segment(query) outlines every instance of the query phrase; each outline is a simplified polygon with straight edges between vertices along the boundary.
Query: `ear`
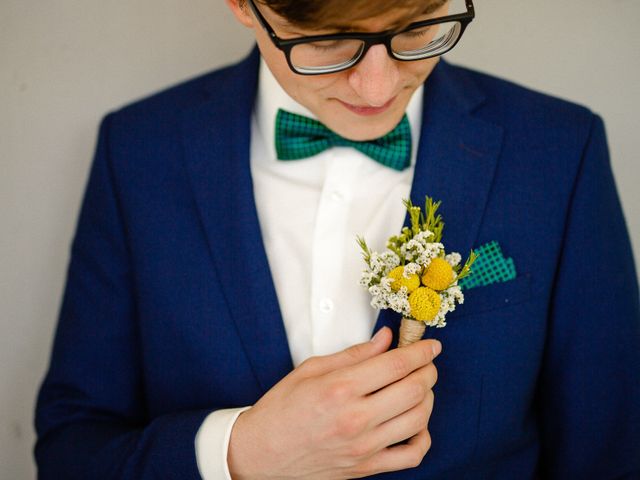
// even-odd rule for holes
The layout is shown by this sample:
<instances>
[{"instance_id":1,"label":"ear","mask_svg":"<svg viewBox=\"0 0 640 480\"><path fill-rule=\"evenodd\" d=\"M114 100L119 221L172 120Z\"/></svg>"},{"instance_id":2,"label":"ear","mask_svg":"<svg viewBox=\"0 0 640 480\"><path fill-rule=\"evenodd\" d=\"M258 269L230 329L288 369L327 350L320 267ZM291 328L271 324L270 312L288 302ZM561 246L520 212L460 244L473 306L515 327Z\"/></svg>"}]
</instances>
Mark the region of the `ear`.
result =
<instances>
[{"instance_id":1,"label":"ear","mask_svg":"<svg viewBox=\"0 0 640 480\"><path fill-rule=\"evenodd\" d=\"M247 5L247 0L225 0L228 6L238 21L246 27L253 28L253 18L251 14Z\"/></svg>"}]
</instances>

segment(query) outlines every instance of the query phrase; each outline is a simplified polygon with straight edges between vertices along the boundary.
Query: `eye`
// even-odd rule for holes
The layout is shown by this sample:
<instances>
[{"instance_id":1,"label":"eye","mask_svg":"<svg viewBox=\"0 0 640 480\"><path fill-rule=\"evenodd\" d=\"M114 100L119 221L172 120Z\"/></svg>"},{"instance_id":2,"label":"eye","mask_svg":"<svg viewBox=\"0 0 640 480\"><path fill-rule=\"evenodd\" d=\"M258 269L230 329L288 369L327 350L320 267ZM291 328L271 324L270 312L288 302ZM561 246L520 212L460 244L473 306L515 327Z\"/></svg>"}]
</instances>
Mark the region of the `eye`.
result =
<instances>
[{"instance_id":1,"label":"eye","mask_svg":"<svg viewBox=\"0 0 640 480\"><path fill-rule=\"evenodd\" d=\"M328 40L324 41L320 41L307 44L312 47L314 50L326 52L327 51L332 51L338 49L343 43L338 40Z\"/></svg>"},{"instance_id":2,"label":"eye","mask_svg":"<svg viewBox=\"0 0 640 480\"><path fill-rule=\"evenodd\" d=\"M400 33L399 35L404 36L402 37L416 39L424 37L428 35L432 28L428 26L427 27L423 27L415 29Z\"/></svg>"}]
</instances>

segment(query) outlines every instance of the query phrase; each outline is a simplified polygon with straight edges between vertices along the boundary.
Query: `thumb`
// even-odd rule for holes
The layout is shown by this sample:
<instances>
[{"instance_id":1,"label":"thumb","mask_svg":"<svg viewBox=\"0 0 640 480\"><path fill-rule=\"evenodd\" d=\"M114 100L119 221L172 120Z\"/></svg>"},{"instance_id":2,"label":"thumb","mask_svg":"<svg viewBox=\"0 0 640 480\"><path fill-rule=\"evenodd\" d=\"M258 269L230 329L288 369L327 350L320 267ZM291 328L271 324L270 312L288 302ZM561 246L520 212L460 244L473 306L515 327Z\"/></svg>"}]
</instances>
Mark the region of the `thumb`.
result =
<instances>
[{"instance_id":1,"label":"thumb","mask_svg":"<svg viewBox=\"0 0 640 480\"><path fill-rule=\"evenodd\" d=\"M385 352L389 349L392 339L392 335L391 330L387 327L382 327L373 337L370 341L354 345L334 354L323 356L313 357L308 363L307 368L310 375L322 375L332 371L351 366L362 362L368 359Z\"/></svg>"}]
</instances>

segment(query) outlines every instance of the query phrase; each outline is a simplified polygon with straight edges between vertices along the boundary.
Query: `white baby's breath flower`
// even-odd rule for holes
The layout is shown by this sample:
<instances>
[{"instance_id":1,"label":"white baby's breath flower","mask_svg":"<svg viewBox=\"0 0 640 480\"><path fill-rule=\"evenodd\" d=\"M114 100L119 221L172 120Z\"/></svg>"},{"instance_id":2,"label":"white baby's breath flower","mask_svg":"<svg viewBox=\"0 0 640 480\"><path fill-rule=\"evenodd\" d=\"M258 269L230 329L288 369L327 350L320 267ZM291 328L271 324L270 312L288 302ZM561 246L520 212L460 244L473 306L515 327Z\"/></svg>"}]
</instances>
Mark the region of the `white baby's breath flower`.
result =
<instances>
[{"instance_id":1,"label":"white baby's breath flower","mask_svg":"<svg viewBox=\"0 0 640 480\"><path fill-rule=\"evenodd\" d=\"M401 313L405 316L407 317L411 315L411 308L409 303L408 298L401 298L400 301Z\"/></svg>"},{"instance_id":2,"label":"white baby's breath flower","mask_svg":"<svg viewBox=\"0 0 640 480\"><path fill-rule=\"evenodd\" d=\"M383 273L385 267L385 263L381 257L377 252L373 252L370 258L369 263L371 270L375 275L379 275Z\"/></svg>"},{"instance_id":3,"label":"white baby's breath flower","mask_svg":"<svg viewBox=\"0 0 640 480\"><path fill-rule=\"evenodd\" d=\"M459 304L463 304L464 302L464 295L459 285L453 285L447 289L447 293Z\"/></svg>"},{"instance_id":4,"label":"white baby's breath flower","mask_svg":"<svg viewBox=\"0 0 640 480\"><path fill-rule=\"evenodd\" d=\"M394 295L393 297L389 299L388 303L389 303L390 308L396 312L401 313L402 311L402 307L400 302L397 296Z\"/></svg>"},{"instance_id":5,"label":"white baby's breath flower","mask_svg":"<svg viewBox=\"0 0 640 480\"><path fill-rule=\"evenodd\" d=\"M417 263L412 262L407 264L404 267L403 274L404 278L408 278L412 275L420 273L422 269L421 265Z\"/></svg>"},{"instance_id":6,"label":"white baby's breath flower","mask_svg":"<svg viewBox=\"0 0 640 480\"><path fill-rule=\"evenodd\" d=\"M369 287L371 283L374 278L374 275L368 270L367 270L362 271L362 272L359 284L364 287Z\"/></svg>"},{"instance_id":7,"label":"white baby's breath flower","mask_svg":"<svg viewBox=\"0 0 640 480\"><path fill-rule=\"evenodd\" d=\"M374 296L379 296L382 294L382 290L380 286L381 285L371 285L368 290L371 295Z\"/></svg>"},{"instance_id":8,"label":"white baby's breath flower","mask_svg":"<svg viewBox=\"0 0 640 480\"><path fill-rule=\"evenodd\" d=\"M380 296L373 296L371 301L370 303L372 307L379 310L389 308L389 306L385 299Z\"/></svg>"},{"instance_id":9,"label":"white baby's breath flower","mask_svg":"<svg viewBox=\"0 0 640 480\"><path fill-rule=\"evenodd\" d=\"M410 306L408 300L408 292L406 287L402 287L398 292L389 294L386 298L387 302L392 310L398 313L405 315L410 315Z\"/></svg>"},{"instance_id":10,"label":"white baby's breath flower","mask_svg":"<svg viewBox=\"0 0 640 480\"><path fill-rule=\"evenodd\" d=\"M431 259L429 255L425 252L424 252L418 256L415 261L416 263L420 265L424 268L428 267L431 261Z\"/></svg>"},{"instance_id":11,"label":"white baby's breath flower","mask_svg":"<svg viewBox=\"0 0 640 480\"><path fill-rule=\"evenodd\" d=\"M409 240L409 242L407 242L407 249L408 251L412 251L416 253L421 253L426 249L425 245L424 243L419 241L414 238L414 239Z\"/></svg>"},{"instance_id":12,"label":"white baby's breath flower","mask_svg":"<svg viewBox=\"0 0 640 480\"><path fill-rule=\"evenodd\" d=\"M393 278L389 277L383 277L380 281L380 287L383 293L389 293L392 291L391 286L394 281L395 281Z\"/></svg>"},{"instance_id":13,"label":"white baby's breath flower","mask_svg":"<svg viewBox=\"0 0 640 480\"><path fill-rule=\"evenodd\" d=\"M429 239L433 236L432 232L428 230L425 230L420 232L413 237L413 239L422 244L425 245L429 243Z\"/></svg>"},{"instance_id":14,"label":"white baby's breath flower","mask_svg":"<svg viewBox=\"0 0 640 480\"><path fill-rule=\"evenodd\" d=\"M437 328L442 328L446 326L446 323L445 316L441 314L439 314L436 318L436 322L434 326Z\"/></svg>"},{"instance_id":15,"label":"white baby's breath flower","mask_svg":"<svg viewBox=\"0 0 640 480\"><path fill-rule=\"evenodd\" d=\"M380 255L381 260L384 262L387 272L400 265L400 260L399 256L395 253L391 251L387 250Z\"/></svg>"},{"instance_id":16,"label":"white baby's breath flower","mask_svg":"<svg viewBox=\"0 0 640 480\"><path fill-rule=\"evenodd\" d=\"M460 262L461 260L461 256L458 252L453 252L445 256L445 261L451 265L453 267L457 266Z\"/></svg>"},{"instance_id":17,"label":"white baby's breath flower","mask_svg":"<svg viewBox=\"0 0 640 480\"><path fill-rule=\"evenodd\" d=\"M433 242L435 243L429 243L425 248L425 250L428 254L431 259L432 259L440 255L440 253L444 250L444 246L443 244L438 242Z\"/></svg>"}]
</instances>

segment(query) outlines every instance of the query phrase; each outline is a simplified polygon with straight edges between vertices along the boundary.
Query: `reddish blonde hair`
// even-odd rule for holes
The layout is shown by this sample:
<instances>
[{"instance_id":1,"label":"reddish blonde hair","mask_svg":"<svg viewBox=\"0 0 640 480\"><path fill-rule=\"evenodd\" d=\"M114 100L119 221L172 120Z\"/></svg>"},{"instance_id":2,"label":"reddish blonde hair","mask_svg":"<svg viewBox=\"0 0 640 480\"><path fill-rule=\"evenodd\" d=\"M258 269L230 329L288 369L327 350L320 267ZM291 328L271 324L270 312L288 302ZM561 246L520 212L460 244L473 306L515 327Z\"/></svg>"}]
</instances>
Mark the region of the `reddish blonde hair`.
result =
<instances>
[{"instance_id":1,"label":"reddish blonde hair","mask_svg":"<svg viewBox=\"0 0 640 480\"><path fill-rule=\"evenodd\" d=\"M428 14L445 4L448 0L352 0L255 0L260 4L266 6L293 25L310 29L341 28L349 23L364 20L382 15L393 10L406 12L406 23L410 23L412 19L420 15Z\"/></svg>"}]
</instances>

